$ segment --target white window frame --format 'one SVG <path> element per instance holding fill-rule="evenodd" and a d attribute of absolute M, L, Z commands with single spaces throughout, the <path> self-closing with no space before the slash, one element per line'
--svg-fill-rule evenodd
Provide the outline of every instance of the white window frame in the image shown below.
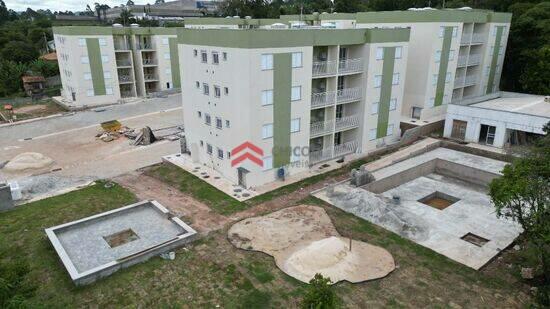
<path fill-rule="evenodd" d="M 89 64 L 89 60 L 88 56 L 81 56 L 81 63 L 84 64 Z"/>
<path fill-rule="evenodd" d="M 445 79 L 445 83 L 450 83 L 450 82 L 452 78 L 452 76 L 451 72 L 447 72 L 446 75 Z"/>
<path fill-rule="evenodd" d="M 297 101 L 301 100 L 301 86 L 293 86 L 291 89 L 291 101 Z"/>
<path fill-rule="evenodd" d="M 107 43 L 106 39 L 102 38 L 99 38 L 98 41 L 100 46 L 106 46 L 107 44 Z"/>
<path fill-rule="evenodd" d="M 387 136 L 391 136 L 393 135 L 394 125 L 395 124 L 388 124 L 386 135 Z"/>
<path fill-rule="evenodd" d="M 439 33 L 439 38 L 443 38 L 444 36 L 445 31 L 445 27 L 444 26 L 440 26 Z"/>
<path fill-rule="evenodd" d="M 299 118 L 295 118 L 291 120 L 290 133 L 295 133 L 300 131 L 301 123 L 301 119 Z"/>
<path fill-rule="evenodd" d="M 292 55 L 292 68 L 299 68 L 303 66 L 303 53 L 301 52 L 293 52 Z"/>
<path fill-rule="evenodd" d="M 90 72 L 85 72 L 84 75 L 84 80 L 92 80 L 92 76 Z"/>
<path fill-rule="evenodd" d="M 395 49 L 395 59 L 400 59 L 402 58 L 402 54 L 403 48 L 401 46 L 397 46 Z"/>
<path fill-rule="evenodd" d="M 378 114 L 379 110 L 379 102 L 375 102 L 371 104 L 371 115 L 375 115 Z"/>
<path fill-rule="evenodd" d="M 204 63 L 208 63 L 208 55 L 206 50 L 201 50 L 201 62 Z"/>
<path fill-rule="evenodd" d="M 380 88 L 382 84 L 382 75 L 375 75 L 374 78 L 374 88 Z"/>
<path fill-rule="evenodd" d="M 399 85 L 400 81 L 400 73 L 394 73 L 392 76 L 392 85 Z"/>
<path fill-rule="evenodd" d="M 438 79 L 438 74 L 433 74 L 433 80 L 432 85 L 435 85 L 433 86 L 437 85 Z"/>
<path fill-rule="evenodd" d="M 263 90 L 261 94 L 261 102 L 262 106 L 266 106 L 273 105 L 273 89 L 268 89 L 270 90 Z"/>
<path fill-rule="evenodd" d="M 111 73 L 110 71 L 105 71 L 103 72 L 104 78 L 105 79 L 110 79 L 112 78 Z"/>
<path fill-rule="evenodd" d="M 106 87 L 106 94 L 109 95 L 113 95 L 113 88 L 111 87 Z"/>
<path fill-rule="evenodd" d="M 170 56 L 171 57 L 169 52 L 165 53 L 164 54 L 164 59 L 166 60 L 170 60 Z"/>
<path fill-rule="evenodd" d="M 81 37 L 78 41 L 78 45 L 81 46 L 86 46 L 86 39 L 82 38 Z"/>
<path fill-rule="evenodd" d="M 262 54 L 261 57 L 261 70 L 264 71 L 269 70 L 273 70 L 273 54 Z"/>
<path fill-rule="evenodd" d="M 107 63 L 109 62 L 109 58 L 108 55 L 101 55 L 101 59 L 102 63 Z"/>
<path fill-rule="evenodd" d="M 435 106 L 435 99 L 436 98 L 432 97 L 428 100 L 428 107 L 430 107 L 430 108 Z"/>
<path fill-rule="evenodd" d="M 86 91 L 86 95 L 89 97 L 95 96 L 95 93 L 93 89 L 89 89 Z"/>
<path fill-rule="evenodd" d="M 272 156 L 268 156 L 263 158 L 263 169 L 264 171 L 269 170 L 273 168 L 273 158 Z"/>
<path fill-rule="evenodd" d="M 269 124 L 264 124 L 262 127 L 262 139 L 268 139 L 273 137 L 273 123 L 267 123 Z"/>
<path fill-rule="evenodd" d="M 203 83 L 203 94 L 205 95 L 209 95 L 209 85 L 207 83 Z"/>
<path fill-rule="evenodd" d="M 435 54 L 435 62 L 438 63 L 441 61 L 441 55 L 442 51 L 441 50 L 437 50 Z"/>
<path fill-rule="evenodd" d="M 219 53 L 216 51 L 212 51 L 212 63 L 216 65 L 220 64 L 219 63 Z"/>
<path fill-rule="evenodd" d="M 223 159 L 224 157 L 224 151 L 222 149 L 218 148 L 217 149 L 217 156 L 219 159 Z"/>
<path fill-rule="evenodd" d="M 369 130 L 369 140 L 376 140 L 377 138 L 377 128 L 374 128 Z"/>
<path fill-rule="evenodd" d="M 169 39 L 167 38 L 162 38 L 162 44 L 164 45 L 168 45 L 169 43 Z"/>
<path fill-rule="evenodd" d="M 397 99 L 395 98 L 391 98 L 393 99 L 390 99 L 389 105 L 389 109 L 390 111 L 395 110 L 396 110 L 397 106 Z"/>
<path fill-rule="evenodd" d="M 214 87 L 214 95 L 216 98 L 220 98 L 221 96 L 221 87 L 217 85 L 212 86 Z"/>
<path fill-rule="evenodd" d="M 217 129 L 222 129 L 223 127 L 223 122 L 222 118 L 218 117 L 215 117 L 215 124 Z"/>
<path fill-rule="evenodd" d="M 377 47 L 376 52 L 376 60 L 383 60 L 384 54 L 384 48 L 382 47 Z"/>

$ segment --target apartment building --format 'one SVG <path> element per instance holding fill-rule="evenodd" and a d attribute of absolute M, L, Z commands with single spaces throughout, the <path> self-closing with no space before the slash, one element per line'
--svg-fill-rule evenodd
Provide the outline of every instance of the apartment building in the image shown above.
<path fill-rule="evenodd" d="M 53 27 L 62 85 L 61 97 L 66 104 L 77 107 L 89 106 L 115 103 L 120 100 L 126 98 L 146 96 L 160 91 L 175 90 L 180 88 L 180 75 L 179 60 L 177 52 L 177 37 L 175 28 L 141 28 L 136 26 L 127 28 L 114 26 L 108 27 L 72 26 L 68 27 Z"/>
<path fill-rule="evenodd" d="M 262 185 L 309 169 L 311 165 L 355 153 L 364 153 L 399 140 L 399 129 L 404 93 L 409 45 L 410 28 L 376 29 L 290 29 L 278 21 L 278 25 L 261 29 L 261 21 L 216 19 L 223 26 L 178 30 L 179 58 L 185 60 L 181 69 L 184 116 L 187 141 L 193 161 L 215 169 L 230 180 L 246 187 Z M 259 160 L 245 160 L 236 164 L 232 150 L 245 142 L 251 143 Z"/>
<path fill-rule="evenodd" d="M 316 14 L 304 16 L 289 15 L 280 18 L 294 25 L 306 24 L 340 29 L 357 28 L 411 27 L 404 103 L 402 110 L 403 121 L 413 123 L 438 121 L 443 120 L 449 103 L 497 92 L 510 28 L 511 14 L 481 10 L 463 9 L 438 10 L 428 8 L 424 9 L 411 9 L 407 11 L 363 12 L 355 14 Z"/>

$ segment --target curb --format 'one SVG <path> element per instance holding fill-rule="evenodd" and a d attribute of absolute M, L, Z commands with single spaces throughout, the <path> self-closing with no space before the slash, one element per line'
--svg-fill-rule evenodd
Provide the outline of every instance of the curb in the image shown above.
<path fill-rule="evenodd" d="M 12 122 L 13 123 L 0 124 L 0 128 L 4 127 L 15 126 L 20 124 L 24 124 L 42 120 L 45 120 L 58 117 L 74 115 L 76 113 L 74 112 L 65 112 L 67 113 L 63 113 L 55 114 L 43 117 L 33 118 L 20 121 Z"/>

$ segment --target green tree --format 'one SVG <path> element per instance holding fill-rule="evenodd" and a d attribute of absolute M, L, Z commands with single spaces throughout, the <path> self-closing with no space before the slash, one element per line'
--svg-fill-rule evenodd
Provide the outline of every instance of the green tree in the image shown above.
<path fill-rule="evenodd" d="M 337 297 L 331 287 L 332 282 L 330 278 L 324 278 L 321 274 L 317 273 L 314 278 L 310 280 L 308 289 L 301 303 L 301 307 L 305 309 L 325 309 L 336 308 L 337 304 Z"/>
<path fill-rule="evenodd" d="M 10 14 L 3 0 L 0 0 L 0 24 L 2 24 L 10 19 Z"/>
<path fill-rule="evenodd" d="M 4 45 L 4 46 L 0 52 L 0 56 L 4 59 L 10 61 L 25 63 L 27 63 L 37 59 L 38 55 L 38 51 L 32 44 L 22 41 L 11 41 Z"/>
<path fill-rule="evenodd" d="M 540 48 L 533 51 L 526 56 L 528 60 L 526 61 L 525 68 L 520 77 L 520 82 L 524 91 L 531 93 L 544 94 L 550 94 L 550 43 Z"/>
<path fill-rule="evenodd" d="M 10 61 L 0 60 L 0 96 L 7 96 L 13 94 L 22 90 L 22 84 L 21 77 L 26 73 L 28 69 L 27 65 Z"/>
<path fill-rule="evenodd" d="M 494 179 L 489 186 L 489 194 L 496 208 L 497 216 L 508 218 L 518 223 L 522 226 L 526 240 L 536 248 L 546 284 L 550 284 L 550 121 L 544 128 L 546 135 L 538 140 L 526 156 L 515 159 L 513 163 L 505 166 L 502 177 Z"/>

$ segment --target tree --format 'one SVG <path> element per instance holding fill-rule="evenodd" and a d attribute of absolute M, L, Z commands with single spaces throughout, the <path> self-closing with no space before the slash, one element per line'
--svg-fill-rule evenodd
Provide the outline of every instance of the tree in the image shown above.
<path fill-rule="evenodd" d="M 505 166 L 502 177 L 494 179 L 489 186 L 489 194 L 496 208 L 497 216 L 508 218 L 520 224 L 524 231 L 525 238 L 537 250 L 539 261 L 541 265 L 546 285 L 550 284 L 550 121 L 544 128 L 546 135 L 538 140 L 526 156 L 514 160 L 513 163 Z"/>
<path fill-rule="evenodd" d="M 126 6 L 135 5 L 134 2 L 135 1 L 129 0 L 128 0 L 126 4 Z"/>
<path fill-rule="evenodd" d="M 163 4 L 166 2 L 163 0 L 155 0 L 155 4 Z"/>
<path fill-rule="evenodd" d="M 27 71 L 28 67 L 24 64 L 11 61 L 0 60 L 0 96 L 7 96 L 22 90 L 22 83 L 21 78 Z"/>
<path fill-rule="evenodd" d="M 10 14 L 3 0 L 0 0 L 0 24 L 2 24 L 5 22 L 9 21 L 10 17 Z"/>
<path fill-rule="evenodd" d="M 302 301 L 301 306 L 302 308 L 307 309 L 315 308 L 316 309 L 326 309 L 335 308 L 337 301 L 337 297 L 331 287 L 332 282 L 330 278 L 324 278 L 321 274 L 317 273 L 314 278 L 310 280 L 308 289 Z"/>
<path fill-rule="evenodd" d="M 526 61 L 525 68 L 520 77 L 520 82 L 524 91 L 531 93 L 535 93 L 543 95 L 546 94 L 550 94 L 550 43 L 542 47 L 531 52 L 528 56 L 529 60 Z"/>
<path fill-rule="evenodd" d="M 22 41 L 11 41 L 4 46 L 0 52 L 0 56 L 4 59 L 10 61 L 25 63 L 27 63 L 37 59 L 38 55 L 38 51 L 32 44 Z"/>

